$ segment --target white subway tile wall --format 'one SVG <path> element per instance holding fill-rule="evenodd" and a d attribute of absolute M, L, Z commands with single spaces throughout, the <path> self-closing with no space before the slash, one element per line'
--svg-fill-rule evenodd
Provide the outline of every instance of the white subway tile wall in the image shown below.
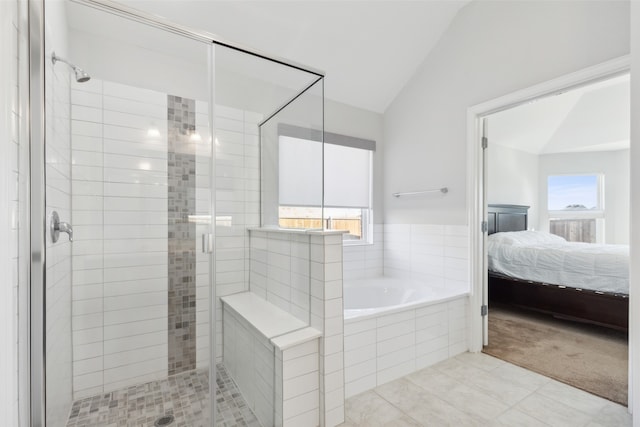
<path fill-rule="evenodd" d="M 275 401 L 274 390 L 274 357 L 274 348 L 270 341 L 248 322 L 233 310 L 224 306 L 223 316 L 224 320 L 224 362 L 227 370 L 236 383 L 249 407 L 264 426 L 273 426 Z"/>
<path fill-rule="evenodd" d="M 53 424 L 62 424 L 66 420 L 72 399 L 72 349 L 71 318 L 69 314 L 74 309 L 71 298 L 72 294 L 72 246 L 66 234 L 61 234 L 58 242 L 54 244 L 47 235 L 46 292 L 46 308 L 47 336 L 56 338 L 46 340 L 47 368 L 47 421 Z M 46 87 L 46 163 L 45 167 L 46 183 L 47 221 L 53 211 L 57 211 L 61 221 L 72 222 L 72 190 L 71 125 L 70 116 L 71 110 L 70 91 L 72 86 L 69 69 L 65 67 L 54 67 L 51 61 L 45 61 L 46 73 L 48 81 Z"/>
<path fill-rule="evenodd" d="M 162 93 L 93 79 L 72 89 L 73 177 L 73 214 L 76 237 L 74 256 L 73 328 L 74 332 L 74 389 L 76 399 L 128 385 L 163 378 L 167 372 L 167 96 Z M 257 124 L 262 116 L 222 106 L 215 106 L 216 133 L 214 143 L 216 151 L 215 179 L 216 191 L 216 293 L 221 296 L 248 290 L 249 249 L 246 228 L 259 225 L 259 145 Z M 208 233 L 211 219 L 211 145 L 196 142 L 211 140 L 208 102 L 196 101 L 196 134 L 193 138 L 196 152 L 196 236 Z M 203 253 L 196 242 L 196 362 L 198 368 L 209 366 L 209 254 Z M 221 304 L 217 301 L 216 352 L 219 362 L 222 358 L 222 321 Z"/>
<path fill-rule="evenodd" d="M 167 372 L 167 94 L 94 79 L 72 87 L 73 218 L 75 237 L 73 256 L 74 399 L 80 398 L 131 385 L 164 378 Z"/>
<path fill-rule="evenodd" d="M 227 371 L 237 384 L 248 406 L 264 426 L 274 426 L 311 427 L 319 425 L 319 331 L 309 328 L 299 328 L 300 322 L 288 313 L 284 313 L 267 301 L 259 299 L 263 307 L 257 311 L 261 316 L 256 316 L 253 312 L 247 317 L 247 312 L 255 307 L 251 304 L 243 306 L 237 301 L 226 299 L 223 305 L 224 333 L 224 364 Z M 277 330 L 258 329 L 253 322 L 259 322 L 260 326 L 270 323 L 281 324 Z M 273 310 L 264 308 L 269 305 Z"/>
<path fill-rule="evenodd" d="M 464 290 L 469 290 L 470 286 L 469 275 L 469 249 L 468 226 L 441 225 L 427 224 L 385 224 L 383 233 L 384 239 L 384 275 L 392 277 L 411 278 L 427 283 L 431 286 L 453 288 Z"/>
<path fill-rule="evenodd" d="M 216 105 L 214 110 L 215 118 L 215 134 L 214 145 L 216 152 L 215 177 L 216 199 L 216 221 L 215 225 L 216 241 L 215 253 L 216 263 L 216 349 L 217 364 L 221 362 L 223 353 L 222 326 L 222 307 L 219 297 L 249 290 L 249 259 L 250 255 L 249 238 L 247 228 L 259 226 L 260 222 L 259 207 L 260 200 L 258 123 L 263 119 L 262 115 L 229 107 Z M 198 274 L 197 289 L 198 305 L 197 320 L 197 362 L 199 367 L 208 365 L 209 312 L 206 303 L 208 295 L 205 255 L 199 253 L 197 270 Z M 197 211 L 207 212 L 208 194 L 204 173 L 197 172 L 199 181 L 197 185 Z M 196 103 L 196 126 L 203 139 L 207 133 L 205 122 L 208 112 L 206 103 Z M 202 157 L 198 165 L 199 170 L 207 171 Z M 199 191 L 204 197 L 198 196 Z"/>
<path fill-rule="evenodd" d="M 361 320 L 346 320 L 344 328 L 345 397 L 350 397 L 466 351 L 467 345 L 466 333 L 468 298 L 462 297 L 455 300 L 404 311 Z"/>
<path fill-rule="evenodd" d="M 354 245 L 345 245 L 343 251 L 344 261 L 343 259 L 344 278 L 345 280 L 366 278 L 383 276 L 384 270 L 384 259 L 383 224 L 374 224 L 373 229 L 374 231 L 372 244 Z"/>
<path fill-rule="evenodd" d="M 313 265 L 310 270 L 309 252 L 314 245 L 310 245 L 311 237 L 307 234 L 297 233 L 271 232 L 252 230 L 250 240 L 250 290 L 280 308 L 308 324 L 310 320 L 310 274 L 313 279 Z"/>
<path fill-rule="evenodd" d="M 319 349 L 318 338 L 290 347 L 282 351 L 276 348 L 276 402 L 282 401 L 282 406 L 276 404 L 276 425 L 281 425 L 285 427 L 313 427 L 318 425 L 320 408 L 319 397 Z"/>
<path fill-rule="evenodd" d="M 343 347 L 343 321 L 344 317 L 343 306 L 343 243 L 341 234 L 328 234 L 324 235 L 312 235 L 310 243 L 311 293 L 311 326 L 321 331 L 323 335 L 320 340 L 320 425 L 331 426 L 339 425 L 344 422 L 344 384 Z"/>
<path fill-rule="evenodd" d="M 321 425 L 332 426 L 340 424 L 344 421 L 343 319 L 342 270 L 343 246 L 341 234 L 303 233 L 277 231 L 251 230 L 251 255 L 250 290 L 270 302 L 305 322 L 322 333 L 319 345 L 319 413 Z M 312 417 L 312 410 L 310 409 L 304 417 Z M 303 399 L 312 399 L 310 394 Z"/>

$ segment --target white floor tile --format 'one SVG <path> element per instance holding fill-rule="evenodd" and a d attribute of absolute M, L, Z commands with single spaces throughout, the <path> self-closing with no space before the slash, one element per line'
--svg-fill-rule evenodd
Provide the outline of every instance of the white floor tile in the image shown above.
<path fill-rule="evenodd" d="M 348 420 L 355 426 L 383 426 L 396 419 L 401 418 L 404 414 L 397 408 L 372 391 L 369 391 L 353 397 L 348 400 L 345 407 L 345 413 Z"/>
<path fill-rule="evenodd" d="M 590 417 L 586 414 L 557 401 L 537 393 L 534 393 L 515 406 L 519 410 L 553 427 L 585 426 L 590 421 Z"/>
<path fill-rule="evenodd" d="M 538 389 L 553 380 L 542 375 L 508 363 L 506 363 L 492 371 L 492 375 L 502 379 L 529 390 L 534 391 Z"/>
<path fill-rule="evenodd" d="M 496 399 L 509 405 L 513 405 L 519 402 L 531 394 L 531 391 L 527 389 L 514 384 L 509 381 L 497 377 L 485 372 L 482 372 L 477 375 L 472 376 L 466 379 L 465 383 L 472 385 L 484 391 L 487 395 Z"/>
<path fill-rule="evenodd" d="M 587 426 L 590 427 L 632 427 L 632 417 L 627 408 L 623 406 L 608 402 L 605 406 L 592 420 Z"/>
<path fill-rule="evenodd" d="M 466 363 L 477 368 L 487 371 L 492 371 L 495 369 L 509 364 L 497 358 L 488 355 L 483 353 L 475 353 L 465 352 L 458 355 L 454 358 L 464 363 Z"/>
<path fill-rule="evenodd" d="M 439 397 L 446 402 L 475 418 L 480 418 L 489 421 L 493 420 L 509 409 L 508 405 L 494 398 L 489 396 L 481 390 L 464 384 L 460 384 L 442 393 Z"/>
<path fill-rule="evenodd" d="M 342 427 L 361 426 L 475 426 L 492 426 L 527 427 L 556 426 L 561 427 L 584 426 L 596 427 L 631 426 L 632 421 L 627 408 L 527 370 L 483 354 L 473 354 L 465 353 L 403 377 L 346 400 L 346 420 Z"/>
<path fill-rule="evenodd" d="M 461 410 L 439 398 L 427 392 L 422 388 L 403 378 L 376 388 L 376 392 L 412 418 L 424 425 L 431 425 L 480 426 L 486 423 L 486 421 L 468 415 Z"/>
<path fill-rule="evenodd" d="M 504 413 L 496 419 L 498 425 L 502 426 L 515 427 L 545 427 L 549 425 L 544 423 L 543 422 L 532 417 L 521 411 L 512 408 Z"/>
<path fill-rule="evenodd" d="M 597 415 L 607 404 L 606 400 L 584 391 L 556 381 L 551 381 L 539 389 L 537 393 L 564 404 L 570 407 L 578 410 L 591 416 Z"/>

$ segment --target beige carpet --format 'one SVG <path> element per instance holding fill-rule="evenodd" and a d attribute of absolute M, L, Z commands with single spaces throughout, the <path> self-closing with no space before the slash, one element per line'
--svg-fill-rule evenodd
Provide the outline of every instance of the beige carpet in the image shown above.
<path fill-rule="evenodd" d="M 627 405 L 628 363 L 628 343 L 626 334 L 600 327 L 556 319 L 547 316 L 494 305 L 489 312 L 489 345 L 482 350 L 488 354 L 621 404 Z"/>

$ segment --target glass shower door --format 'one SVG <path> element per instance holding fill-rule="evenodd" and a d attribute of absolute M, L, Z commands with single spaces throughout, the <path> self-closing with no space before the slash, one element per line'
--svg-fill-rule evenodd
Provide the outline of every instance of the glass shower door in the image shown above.
<path fill-rule="evenodd" d="M 212 258 L 202 238 L 211 235 L 212 143 L 210 124 L 210 45 L 74 2 L 47 2 L 45 21 L 46 177 L 46 216 L 51 227 L 46 246 L 46 413 L 47 426 L 118 425 L 210 425 L 211 401 L 209 390 L 210 356 Z"/>
<path fill-rule="evenodd" d="M 44 20 L 35 6 L 30 12 L 30 28 L 44 32 L 35 42 L 31 36 L 33 67 L 31 78 L 38 90 L 32 92 L 32 186 L 45 182 L 46 191 L 32 195 L 32 283 L 42 283 L 32 295 L 32 388 L 34 426 L 170 425 L 211 426 L 213 412 L 219 424 L 237 423 L 237 408 L 250 426 L 258 412 L 271 426 L 284 405 L 276 403 L 273 385 L 260 388 L 252 381 L 238 394 L 233 374 L 226 371 L 220 296 L 253 292 L 248 228 L 265 224 L 262 195 L 264 174 L 261 152 L 261 125 L 277 116 L 291 124 L 322 131 L 322 107 L 321 74 L 240 48 L 219 44 L 204 33 L 192 31 L 109 1 L 91 0 L 30 1 L 44 9 Z M 309 319 L 308 290 L 297 296 L 294 312 Z M 258 406 L 255 391 L 262 393 L 268 405 Z M 311 94 L 313 107 L 306 108 L 302 93 Z M 272 353 L 268 364 L 276 371 Z M 44 101 L 44 118 L 39 108 Z"/>

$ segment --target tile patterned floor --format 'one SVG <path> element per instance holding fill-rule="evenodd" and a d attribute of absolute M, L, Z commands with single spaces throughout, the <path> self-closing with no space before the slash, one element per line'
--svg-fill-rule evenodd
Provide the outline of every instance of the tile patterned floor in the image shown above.
<path fill-rule="evenodd" d="M 217 406 L 216 427 L 233 427 L 238 426 L 245 427 L 261 427 L 256 417 L 251 411 L 244 400 L 237 387 L 222 365 L 219 365 L 217 372 L 217 386 L 216 390 Z"/>
<path fill-rule="evenodd" d="M 168 427 L 209 427 L 208 407 L 209 385 L 208 370 L 197 370 L 171 376 L 167 379 L 134 386 L 121 390 L 76 401 L 72 407 L 67 427 L 87 427 L 91 426 L 110 427 L 152 427 L 157 419 L 164 415 L 173 415 L 175 419 Z M 218 365 L 216 387 L 217 410 L 216 425 L 222 427 L 240 426 L 257 427 L 261 426 L 246 404 L 235 384 L 222 365 Z"/>
<path fill-rule="evenodd" d="M 341 427 L 368 426 L 546 426 L 569 427 L 577 426 L 600 427 L 621 427 L 633 425 L 625 407 L 484 354 L 465 353 L 458 356 L 348 399 L 346 403 L 346 421 Z"/>

